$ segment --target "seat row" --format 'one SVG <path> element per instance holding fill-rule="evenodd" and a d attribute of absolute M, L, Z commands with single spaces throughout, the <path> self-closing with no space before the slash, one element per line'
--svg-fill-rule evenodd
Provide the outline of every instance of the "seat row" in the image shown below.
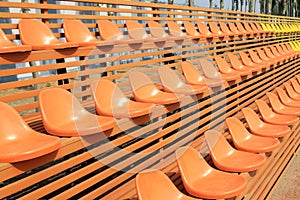
<path fill-rule="evenodd" d="M 264 31 L 259 23 L 255 22 L 238 21 L 225 23 L 220 21 L 216 23 L 212 22 L 205 23 L 201 21 L 197 21 L 194 23 L 187 21 L 183 22 L 183 26 L 172 21 L 168 21 L 166 26 L 155 21 L 148 21 L 147 25 L 148 25 L 150 36 L 141 23 L 131 20 L 126 20 L 127 36 L 114 22 L 107 20 L 98 20 L 98 28 L 101 40 L 98 39 L 93 35 L 85 24 L 78 20 L 69 19 L 65 19 L 63 23 L 64 32 L 67 42 L 63 42 L 56 38 L 48 26 L 39 20 L 33 19 L 20 19 L 18 26 L 21 41 L 23 45 L 17 45 L 8 39 L 2 30 L 0 30 L 0 53 L 21 52 L 33 50 L 60 49 L 82 46 L 95 46 L 121 44 L 126 44 L 150 42 L 156 42 L 168 40 L 182 40 L 186 38 L 198 39 L 201 38 L 212 38 L 217 37 L 222 38 L 228 36 L 252 37 L 258 35 L 265 35 L 272 34 L 274 31 Z M 168 28 L 166 31 L 165 26 Z"/>
<path fill-rule="evenodd" d="M 285 23 L 261 23 L 263 30 L 268 31 L 274 31 L 276 33 L 287 33 L 298 32 L 300 31 L 300 27 L 299 24 Z"/>
<path fill-rule="evenodd" d="M 115 112 L 121 117 L 134 117 L 149 114 L 155 104 L 168 104 L 178 102 L 181 97 L 172 93 L 164 92 L 151 82 L 150 78 L 140 72 L 135 72 L 129 75 L 130 79 L 135 88 L 134 92 L 134 96 L 137 101 L 129 100 L 113 82 L 101 78 L 98 83 L 93 86 L 95 103 L 99 115 L 95 115 L 87 111 L 81 104 L 76 97 L 66 90 L 58 88 L 51 88 L 42 90 L 39 96 L 39 100 L 42 118 L 44 126 L 48 133 L 58 136 L 81 136 L 98 133 L 111 129 L 117 124 L 113 117 Z M 300 77 L 291 79 L 290 83 L 284 83 L 285 91 L 281 88 L 276 88 L 277 96 L 273 93 L 266 93 L 270 103 L 269 107 L 265 102 L 257 100 L 256 103 L 262 119 L 252 110 L 248 108 L 243 109 L 242 111 L 252 133 L 258 135 L 265 137 L 282 137 L 289 132 L 288 124 L 291 125 L 297 121 L 300 114 Z M 0 157 L 0 162 L 16 162 L 35 158 L 56 150 L 60 147 L 59 139 L 56 137 L 39 133 L 31 129 L 18 114 L 14 109 L 7 104 L 0 102 L 0 110 L 1 140 L 4 153 Z M 240 122 L 228 119 L 229 126 L 233 124 L 231 130 L 241 132 L 234 142 L 241 150 L 251 151 L 252 148 L 257 147 L 261 143 L 249 141 L 239 142 L 239 137 L 245 137 L 250 138 Z M 268 148 L 264 149 L 261 147 L 260 152 L 268 151 Z M 135 84 L 139 84 L 143 81 L 141 87 L 137 88 Z M 34 145 L 27 145 L 28 141 Z M 104 95 L 108 91 L 109 95 Z M 254 137 L 253 141 L 257 141 Z"/>
<path fill-rule="evenodd" d="M 292 132 L 289 126 L 299 122 L 300 110 L 300 93 L 297 93 L 293 98 L 289 95 L 291 91 L 296 92 L 291 86 L 295 84 L 299 87 L 299 82 L 294 78 L 291 83 L 284 83 L 286 91 L 279 87 L 275 89 L 277 95 L 273 93 L 266 93 L 270 103 L 270 107 L 264 100 L 255 100 L 260 116 L 252 109 L 248 107 L 241 109 L 247 124 L 247 126 L 237 118 L 233 117 L 226 118 L 226 122 L 234 147 L 232 147 L 223 134 L 214 130 L 209 130 L 204 133 L 205 141 L 209 148 L 210 156 L 213 162 L 213 167 L 207 163 L 206 159 L 195 149 L 191 147 L 180 147 L 176 152 L 177 165 L 179 170 L 184 187 L 190 196 L 184 195 L 175 187 L 170 179 L 162 171 L 154 169 L 142 171 L 136 177 L 136 187 L 139 200 L 166 199 L 176 199 L 191 200 L 196 198 L 217 199 L 230 198 L 241 195 L 245 192 L 247 185 L 247 180 L 242 176 L 235 173 L 240 172 L 248 172 L 258 170 L 263 167 L 266 161 L 266 156 L 262 154 L 276 150 L 280 145 L 278 138 L 286 136 Z M 294 103 L 286 102 L 285 97 Z"/>

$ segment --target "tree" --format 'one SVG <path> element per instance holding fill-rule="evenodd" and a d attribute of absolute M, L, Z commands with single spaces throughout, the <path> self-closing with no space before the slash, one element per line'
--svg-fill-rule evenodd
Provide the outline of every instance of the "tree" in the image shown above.
<path fill-rule="evenodd" d="M 194 0 L 188 0 L 188 5 L 190 6 L 194 6 Z"/>
<path fill-rule="evenodd" d="M 224 9 L 224 0 L 220 0 L 220 9 Z"/>
<path fill-rule="evenodd" d="M 240 0 L 240 11 L 243 11 L 244 0 Z"/>
<path fill-rule="evenodd" d="M 266 14 L 272 14 L 272 0 L 266 0 Z"/>
<path fill-rule="evenodd" d="M 254 12 L 255 4 L 255 0 L 249 0 L 249 7 L 248 11 L 250 12 Z"/>
<path fill-rule="evenodd" d="M 209 8 L 213 8 L 214 4 L 214 0 L 209 0 Z"/>

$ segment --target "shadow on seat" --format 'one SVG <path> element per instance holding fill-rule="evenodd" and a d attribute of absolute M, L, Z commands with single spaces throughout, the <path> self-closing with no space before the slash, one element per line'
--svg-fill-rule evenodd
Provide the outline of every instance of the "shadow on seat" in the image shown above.
<path fill-rule="evenodd" d="M 250 108 L 244 108 L 243 107 L 242 112 L 246 120 L 250 130 L 253 134 L 265 137 L 272 137 L 270 138 L 282 137 L 288 135 L 291 131 L 291 129 L 286 125 L 279 125 L 271 124 L 263 122 L 255 112 Z"/>
<path fill-rule="evenodd" d="M 96 39 L 89 30 L 87 26 L 79 20 L 71 19 L 64 19 L 63 23 L 64 33 L 67 41 L 70 42 L 74 42 L 79 43 L 79 46 L 93 46 L 104 45 L 104 44 L 108 45 L 108 44 L 112 45 L 114 44 L 113 42 L 111 43 L 106 42 Z"/>
<path fill-rule="evenodd" d="M 259 153 L 270 152 L 279 147 L 280 143 L 278 139 L 274 138 L 262 137 L 250 134 L 242 122 L 238 119 L 234 117 L 231 117 L 226 119 L 226 124 L 228 125 L 229 131 L 231 134 L 233 141 L 235 147 L 240 150 L 255 153 Z"/>
<path fill-rule="evenodd" d="M 212 159 L 216 167 L 220 169 L 225 171 L 236 172 L 247 172 L 254 171 L 263 167 L 266 161 L 266 157 L 264 155 L 256 154 L 248 152 L 236 150 L 228 143 L 226 139 L 222 134 L 218 132 L 213 130 L 205 131 L 205 140 L 209 148 Z"/>
<path fill-rule="evenodd" d="M 18 45 L 10 41 L 6 36 L 2 29 L 0 27 L 0 53 L 5 53 L 22 52 L 31 51 L 31 49 L 32 49 L 30 45 Z"/>
<path fill-rule="evenodd" d="M 39 101 L 43 123 L 45 128 L 49 133 L 53 135 L 64 136 L 81 136 L 99 133 L 105 131 L 114 127 L 116 123 L 114 118 L 102 116 L 99 116 L 92 114 L 86 110 L 75 96 L 66 90 L 59 88 L 49 88 L 41 91 L 39 95 Z"/>
<path fill-rule="evenodd" d="M 118 118 L 133 118 L 141 116 L 150 114 L 152 109 L 155 105 L 154 104 L 137 102 L 128 99 L 118 86 L 112 82 L 108 80 L 104 79 L 100 79 L 92 85 L 93 96 L 97 112 L 102 115 Z"/>
<path fill-rule="evenodd" d="M 4 163 L 6 162 L 10 163 L 23 161 L 28 160 L 42 156 L 55 151 L 60 148 L 60 139 L 56 137 L 40 133 L 35 131 L 28 126 L 17 112 L 17 111 L 7 104 L 0 101 L 0 134 L 1 138 L 0 142 L 1 148 L 0 159 L 0 163 Z"/>
<path fill-rule="evenodd" d="M 158 67 L 158 72 L 164 91 L 169 92 L 181 94 L 190 95 L 194 95 L 198 94 L 203 93 L 208 90 L 206 86 L 196 85 L 189 85 L 183 82 L 180 78 L 176 73 L 176 72 L 168 67 L 164 66 L 160 66 L 162 67 Z"/>
<path fill-rule="evenodd" d="M 187 196 L 179 191 L 170 179 L 162 172 L 158 170 L 147 170 L 140 172 L 136 177 L 136 185 L 137 195 L 139 200 L 195 200 L 197 199 Z"/>
<path fill-rule="evenodd" d="M 176 151 L 177 164 L 180 172 L 182 181 L 187 192 L 192 195 L 200 198 L 211 199 L 221 199 L 234 197 L 240 195 L 246 190 L 247 182 L 245 178 L 237 174 L 225 172 L 212 168 L 199 153 L 194 148 L 190 147 L 182 147 Z"/>
<path fill-rule="evenodd" d="M 282 125 L 292 125 L 296 123 L 299 120 L 298 117 L 290 115 L 286 115 L 280 114 L 273 112 L 271 108 L 267 105 L 267 103 L 261 100 L 256 100 L 255 102 L 258 108 L 263 120 L 264 121 L 268 123 Z"/>
<path fill-rule="evenodd" d="M 36 19 L 21 19 L 19 22 L 18 26 L 22 43 L 26 45 L 31 45 L 33 50 L 59 49 L 70 48 L 79 46 L 79 44 L 74 42 L 66 42 L 68 43 L 63 42 L 56 38 L 48 26 L 42 22 Z"/>
<path fill-rule="evenodd" d="M 133 92 L 134 98 L 138 101 L 147 103 L 162 104 L 169 104 L 178 103 L 180 100 L 181 95 L 176 95 L 172 93 L 170 93 L 164 92 L 158 89 L 157 87 L 151 80 L 147 75 L 141 72 L 129 72 L 128 75 L 131 88 Z"/>

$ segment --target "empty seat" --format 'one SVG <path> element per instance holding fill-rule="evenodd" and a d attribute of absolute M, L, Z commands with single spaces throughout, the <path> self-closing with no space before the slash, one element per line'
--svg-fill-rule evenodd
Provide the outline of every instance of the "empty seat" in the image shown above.
<path fill-rule="evenodd" d="M 151 37 L 146 31 L 143 26 L 139 23 L 133 20 L 126 20 L 126 26 L 128 33 L 129 37 L 133 39 L 139 39 L 144 41 L 145 42 L 151 42 L 160 41 L 160 39 Z"/>
<path fill-rule="evenodd" d="M 99 114 L 112 117 L 119 118 L 133 118 L 141 116 L 150 114 L 152 109 L 155 105 L 154 104 L 137 102 L 128 99 L 118 86 L 112 82 L 108 80 L 104 79 L 100 79 L 92 85 L 93 95 L 94 100 L 96 109 Z"/>
<path fill-rule="evenodd" d="M 227 62 L 221 55 L 217 55 L 216 57 L 215 55 L 215 61 L 219 70 L 222 74 L 222 77 L 226 80 L 235 80 L 239 79 L 242 74 L 240 74 L 240 72 L 232 68 L 231 67 Z"/>
<path fill-rule="evenodd" d="M 185 61 L 180 64 L 184 75 L 188 83 L 192 85 L 199 85 L 211 87 L 216 87 L 222 85 L 222 82 L 218 82 L 213 80 L 214 79 L 205 78 L 199 70 L 189 61 Z"/>
<path fill-rule="evenodd" d="M 214 34 L 220 36 L 218 37 L 232 36 L 232 34 L 228 33 L 226 33 L 222 31 L 221 30 L 215 22 L 209 21 L 211 22 L 208 22 L 209 27 L 213 35 Z"/>
<path fill-rule="evenodd" d="M 253 36 L 253 33 L 246 31 L 244 27 L 240 21 L 236 21 L 235 23 L 237 27 L 238 31 L 239 31 L 249 37 L 249 36 Z"/>
<path fill-rule="evenodd" d="M 229 35 L 230 36 L 234 36 L 239 35 L 239 33 L 235 33 L 229 30 L 228 26 L 223 22 L 221 21 L 219 22 L 218 22 L 220 26 L 220 30 L 225 33 Z"/>
<path fill-rule="evenodd" d="M 254 22 L 249 22 L 249 25 L 254 32 L 261 35 L 265 35 L 265 31 L 261 30 L 258 29 Z"/>
<path fill-rule="evenodd" d="M 248 51 L 251 59 L 252 59 L 253 62 L 258 64 L 270 66 L 274 64 L 274 61 L 267 60 L 265 60 L 261 59 L 258 55 L 258 53 L 254 52 L 254 50 L 253 49 L 249 49 Z M 278 61 L 276 60 L 275 60 L 276 63 Z"/>
<path fill-rule="evenodd" d="M 31 49 L 32 49 L 30 45 L 18 45 L 10 41 L 6 36 L 2 29 L 0 27 L 0 53 L 5 53 L 22 52 L 31 51 Z"/>
<path fill-rule="evenodd" d="M 113 41 L 118 44 L 127 44 L 142 43 L 143 41 L 144 40 L 128 38 L 122 33 L 117 25 L 111 21 L 107 20 L 98 20 L 98 27 L 100 35 L 102 40 L 109 41 Z"/>
<path fill-rule="evenodd" d="M 186 32 L 188 36 L 191 36 L 195 38 L 199 37 L 197 38 L 205 37 L 205 36 L 200 34 L 196 29 L 195 24 L 192 23 L 187 21 L 184 21 L 184 27 Z"/>
<path fill-rule="evenodd" d="M 279 98 L 284 105 L 292 107 L 300 108 L 300 101 L 295 100 L 290 98 L 287 94 L 282 88 L 279 87 L 275 88 L 275 89 L 277 93 Z"/>
<path fill-rule="evenodd" d="M 229 198 L 234 197 L 240 195 L 246 190 L 247 182 L 245 178 L 237 174 L 230 173 L 217 170 L 208 165 L 204 158 L 192 147 L 181 147 L 176 152 L 177 164 L 180 172 L 182 181 L 184 186 L 188 193 L 194 196 L 199 198 L 212 199 L 218 199 Z"/>
<path fill-rule="evenodd" d="M 293 99 L 296 100 L 300 101 L 300 94 L 296 92 L 290 84 L 286 83 L 284 83 L 284 85 L 286 89 L 288 96 Z"/>
<path fill-rule="evenodd" d="M 167 200 L 165 199 L 174 200 L 195 200 L 197 199 L 187 196 L 179 191 L 169 178 L 162 172 L 158 170 L 147 170 L 143 171 L 138 174 L 137 175 L 135 180 L 136 184 L 137 196 L 139 200 Z"/>
<path fill-rule="evenodd" d="M 167 33 L 164 29 L 162 25 L 159 23 L 155 21 L 151 20 L 148 21 L 148 25 L 150 32 L 150 34 L 154 37 L 158 38 L 162 38 L 166 40 L 177 40 L 184 39 L 180 37 L 182 36 L 172 36 L 168 34 Z"/>
<path fill-rule="evenodd" d="M 194 95 L 198 94 L 203 93 L 208 90 L 206 86 L 196 85 L 189 85 L 183 82 L 180 78 L 176 73 L 176 72 L 168 67 L 164 66 L 160 67 L 158 67 L 158 72 L 164 91 L 169 92 L 182 94 L 189 95 Z"/>
<path fill-rule="evenodd" d="M 198 29 L 200 33 L 200 34 L 207 38 L 217 37 L 220 35 L 211 32 L 208 28 L 206 24 L 201 21 L 197 21 L 197 23 L 196 21 Z"/>
<path fill-rule="evenodd" d="M 1 147 L 0 162 L 1 163 L 9 162 L 10 163 L 23 161 L 28 160 L 42 156 L 57 150 L 60 148 L 60 139 L 56 137 L 40 133 L 35 131 L 28 126 L 17 112 L 17 111 L 7 104 L 0 101 L 0 127 L 1 125 L 0 134 L 0 143 Z"/>
<path fill-rule="evenodd" d="M 236 118 L 232 117 L 226 119 L 226 123 L 228 127 L 235 147 L 240 150 L 249 152 L 258 153 L 270 152 L 279 147 L 280 143 L 278 139 L 274 138 L 262 137 L 250 134 L 241 121 Z"/>
<path fill-rule="evenodd" d="M 288 115 L 292 115 L 299 116 L 300 114 L 300 109 L 298 108 L 297 108 L 286 106 L 280 102 L 279 98 L 273 93 L 268 92 L 267 94 L 266 94 L 269 100 L 273 110 L 277 113 L 282 114 Z"/>
<path fill-rule="evenodd" d="M 128 75 L 131 88 L 133 92 L 134 98 L 138 101 L 147 103 L 164 104 L 169 104 L 178 103 L 180 99 L 178 99 L 182 96 L 171 93 L 164 92 L 158 89 L 157 87 L 146 74 L 139 72 L 129 72 Z"/>
<path fill-rule="evenodd" d="M 299 121 L 298 117 L 290 115 L 286 115 L 280 114 L 273 112 L 271 108 L 267 105 L 267 103 L 261 100 L 256 100 L 255 102 L 257 106 L 263 120 L 264 121 L 268 123 L 282 125 L 292 125 Z"/>
<path fill-rule="evenodd" d="M 87 26 L 79 20 L 71 19 L 64 19 L 63 23 L 64 33 L 67 41 L 70 42 L 74 42 L 79 43 L 79 46 L 95 46 L 107 44 L 114 44 L 114 42 L 110 42 L 112 43 L 102 41 L 95 38 L 89 30 Z"/>
<path fill-rule="evenodd" d="M 256 71 L 260 71 L 260 69 L 253 68 L 251 67 L 247 67 L 239 60 L 237 56 L 236 57 L 233 53 L 229 53 L 227 54 L 230 62 L 233 68 L 234 69 L 238 71 L 239 71 L 240 75 L 243 76 L 252 75 L 252 73 Z"/>
<path fill-rule="evenodd" d="M 295 79 L 293 78 L 289 81 L 291 81 L 291 84 L 293 88 L 296 92 L 296 93 L 300 94 L 300 85 L 298 81 Z"/>
<path fill-rule="evenodd" d="M 18 26 L 20 34 L 21 42 L 26 45 L 31 45 L 33 50 L 57 49 L 62 49 L 67 48 L 78 47 L 79 45 L 78 43 L 72 42 L 66 42 L 68 43 L 63 42 L 56 38 L 48 26 L 42 22 L 36 19 L 21 19 L 19 22 Z"/>
<path fill-rule="evenodd" d="M 279 64 L 280 62 L 280 60 L 273 58 L 271 58 L 267 56 L 265 51 L 259 48 L 256 49 L 258 57 L 257 59 L 256 56 L 254 52 L 253 52 L 251 57 L 253 61 L 256 60 L 257 60 L 257 63 L 262 63 L 264 62 L 260 62 L 263 61 L 268 61 L 264 63 L 264 64 L 268 66 L 273 66 L 271 65 Z M 258 60 L 262 60 L 260 61 Z M 249 52 L 250 54 L 250 51 Z"/>
<path fill-rule="evenodd" d="M 167 21 L 168 30 L 169 30 L 171 36 L 180 37 L 188 37 L 181 29 L 181 24 L 177 24 L 176 22 L 172 21 Z"/>
<path fill-rule="evenodd" d="M 114 118 L 102 116 L 98 116 L 90 113 L 84 108 L 76 97 L 66 90 L 59 88 L 49 88 L 41 91 L 39 95 L 39 102 L 43 123 L 45 128 L 50 134 L 60 136 L 81 136 L 93 134 L 98 133 L 105 131 L 114 127 L 116 123 Z"/>
<path fill-rule="evenodd" d="M 249 67 L 257 68 L 256 69 L 257 71 L 261 71 L 262 69 L 266 69 L 270 67 L 269 65 L 254 63 L 248 56 L 245 52 L 239 51 L 238 53 L 240 57 L 243 64 Z"/>
<path fill-rule="evenodd" d="M 250 130 L 253 134 L 265 137 L 273 137 L 271 138 L 282 137 L 288 135 L 291 131 L 291 129 L 286 125 L 279 125 L 271 124 L 263 122 L 255 112 L 250 108 L 244 108 L 243 107 L 242 112 L 246 120 Z"/>
<path fill-rule="evenodd" d="M 228 143 L 226 139 L 222 134 L 218 132 L 213 130 L 205 131 L 205 140 L 209 148 L 212 159 L 215 166 L 222 170 L 226 171 L 235 172 L 245 172 L 254 171 L 263 167 L 266 161 L 266 157 L 264 155 L 251 153 L 250 152 L 240 151 L 235 149 Z"/>
<path fill-rule="evenodd" d="M 240 36 L 243 36 L 244 34 L 244 33 L 238 30 L 236 26 L 233 22 L 228 22 L 228 24 L 230 31 Z"/>

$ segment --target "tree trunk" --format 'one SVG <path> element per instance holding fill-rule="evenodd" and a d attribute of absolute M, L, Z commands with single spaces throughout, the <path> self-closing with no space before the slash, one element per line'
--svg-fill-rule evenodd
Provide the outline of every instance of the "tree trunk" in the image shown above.
<path fill-rule="evenodd" d="M 213 8 L 214 6 L 214 0 L 209 0 L 209 8 Z"/>
<path fill-rule="evenodd" d="M 266 0 L 267 2 L 266 1 L 266 6 L 267 8 L 266 9 L 267 13 L 265 14 L 272 14 L 272 0 Z"/>
<path fill-rule="evenodd" d="M 174 0 L 168 0 L 168 4 L 174 4 Z"/>
<path fill-rule="evenodd" d="M 243 10 L 244 0 L 240 0 L 240 10 L 242 13 Z"/>
<path fill-rule="evenodd" d="M 188 5 L 190 6 L 194 6 L 194 0 L 188 0 Z"/>
<path fill-rule="evenodd" d="M 220 9 L 224 9 L 224 0 L 220 0 Z"/>
<path fill-rule="evenodd" d="M 248 11 L 250 12 L 254 12 L 254 8 L 255 2 L 254 0 L 249 0 L 249 7 Z"/>
<path fill-rule="evenodd" d="M 260 12 L 261 14 L 265 14 L 266 13 L 265 10 L 266 5 L 265 7 L 266 0 L 260 0 Z"/>

